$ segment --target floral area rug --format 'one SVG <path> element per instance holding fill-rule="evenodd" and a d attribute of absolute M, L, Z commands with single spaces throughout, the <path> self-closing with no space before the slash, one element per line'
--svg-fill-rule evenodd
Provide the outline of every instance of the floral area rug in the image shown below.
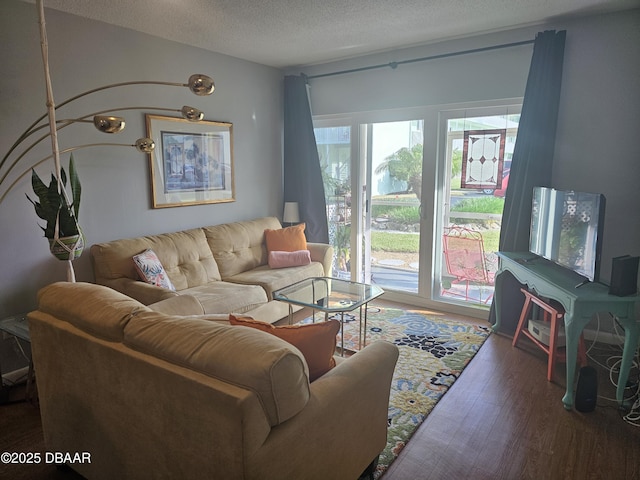
<path fill-rule="evenodd" d="M 380 456 L 375 478 L 380 478 L 436 404 L 456 380 L 489 335 L 488 327 L 444 319 L 440 315 L 416 311 L 385 308 L 369 307 L 367 323 L 366 344 L 380 339 L 396 344 L 400 353 L 392 381 L 389 407 L 387 445 Z M 359 341 L 357 317 L 345 313 L 344 341 L 346 349 L 357 350 Z M 339 319 L 339 314 L 332 317 Z"/>

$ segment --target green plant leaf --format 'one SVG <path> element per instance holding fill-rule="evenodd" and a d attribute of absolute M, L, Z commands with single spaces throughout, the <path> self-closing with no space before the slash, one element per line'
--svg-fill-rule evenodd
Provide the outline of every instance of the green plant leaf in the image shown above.
<path fill-rule="evenodd" d="M 79 178 L 72 157 L 69 165 L 73 199 L 70 206 L 64 193 L 67 182 L 66 172 L 61 168 L 60 177 L 62 185 L 58 191 L 58 181 L 53 173 L 48 186 L 44 183 L 33 169 L 32 172 L 32 187 L 37 199 L 33 199 L 27 195 L 28 200 L 32 203 L 38 217 L 46 221 L 46 227 L 42 227 L 46 237 L 50 239 L 54 238 L 56 225 L 58 225 L 58 236 L 63 237 L 76 235 L 80 233 L 77 221 L 77 216 L 79 209 L 81 191 Z"/>
<path fill-rule="evenodd" d="M 81 195 L 81 189 L 82 191 L 80 180 L 76 170 L 75 165 L 73 154 L 71 154 L 69 164 L 69 170 L 71 186 L 72 194 L 72 198 L 74 214 L 77 220 L 79 217 L 79 210 Z"/>
<path fill-rule="evenodd" d="M 33 168 L 32 171 L 32 187 L 34 192 L 39 199 L 46 195 L 47 187 L 42 181 Z"/>

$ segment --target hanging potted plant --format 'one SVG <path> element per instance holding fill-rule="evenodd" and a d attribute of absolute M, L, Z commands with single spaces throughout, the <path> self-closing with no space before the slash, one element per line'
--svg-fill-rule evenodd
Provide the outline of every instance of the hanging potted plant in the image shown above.
<path fill-rule="evenodd" d="M 27 195 L 28 200 L 33 204 L 38 217 L 46 222 L 46 226 L 42 228 L 45 237 L 49 240 L 51 253 L 57 258 L 63 260 L 74 260 L 81 255 L 85 244 L 84 237 L 77 221 L 79 211 L 81 191 L 81 186 L 72 155 L 69 162 L 69 172 L 72 197 L 71 203 L 66 192 L 67 178 L 65 170 L 61 167 L 60 172 L 61 185 L 59 185 L 58 178 L 52 173 L 49 187 L 42 181 L 36 172 L 32 168 L 32 188 L 38 200 L 34 200 Z"/>

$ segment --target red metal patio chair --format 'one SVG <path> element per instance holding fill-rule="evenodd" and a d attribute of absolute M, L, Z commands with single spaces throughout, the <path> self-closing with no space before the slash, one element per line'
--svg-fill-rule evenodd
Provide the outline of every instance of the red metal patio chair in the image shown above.
<path fill-rule="evenodd" d="M 444 229 L 443 240 L 443 250 L 448 274 L 453 278 L 452 284 L 460 283 L 465 285 L 465 300 L 470 301 L 469 290 L 470 285 L 493 286 L 495 274 L 488 269 L 483 240 L 480 232 L 459 226 L 451 226 Z M 453 295 L 460 295 L 443 286 L 443 291 Z M 493 291 L 483 303 L 487 304 L 493 296 Z"/>

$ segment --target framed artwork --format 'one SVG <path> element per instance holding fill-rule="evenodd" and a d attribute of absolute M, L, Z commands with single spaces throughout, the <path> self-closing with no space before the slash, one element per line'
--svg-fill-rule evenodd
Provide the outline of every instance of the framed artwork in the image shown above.
<path fill-rule="evenodd" d="M 232 127 L 231 123 L 208 121 L 191 122 L 185 119 L 146 114 L 147 136 L 154 141 L 156 146 L 153 152 L 149 154 L 152 198 L 153 208 L 159 208 L 194 205 L 235 201 Z"/>
<path fill-rule="evenodd" d="M 464 140 L 462 164 L 462 171 L 461 188 L 480 189 L 502 189 L 502 183 L 504 164 L 506 129 L 496 129 L 494 130 L 486 130 L 464 131 Z"/>

